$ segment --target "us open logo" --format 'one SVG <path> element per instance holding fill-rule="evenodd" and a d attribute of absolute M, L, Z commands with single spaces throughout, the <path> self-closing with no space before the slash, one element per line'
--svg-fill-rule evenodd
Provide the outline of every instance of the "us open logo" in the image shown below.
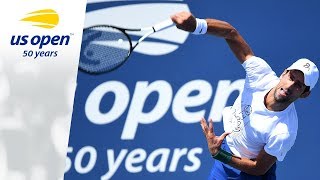
<path fill-rule="evenodd" d="M 21 21 L 28 22 L 34 26 L 36 26 L 44 28 L 49 29 L 53 28 L 57 26 L 59 22 L 59 16 L 57 12 L 55 10 L 51 9 L 44 9 L 40 10 L 28 13 L 25 18 L 21 19 Z"/>
<path fill-rule="evenodd" d="M 58 56 L 58 51 L 53 47 L 60 46 L 65 46 L 69 45 L 73 33 L 63 35 L 57 34 L 52 34 L 52 30 L 59 24 L 59 14 L 55 10 L 51 9 L 40 9 L 26 14 L 25 16 L 19 20 L 27 25 L 27 26 L 31 27 L 33 26 L 38 28 L 43 29 L 43 33 L 39 34 L 32 35 L 28 34 L 24 34 L 12 35 L 10 42 L 11 46 L 22 46 L 26 47 L 22 52 L 22 57 L 31 58 L 36 59 L 42 57 L 54 57 Z"/>

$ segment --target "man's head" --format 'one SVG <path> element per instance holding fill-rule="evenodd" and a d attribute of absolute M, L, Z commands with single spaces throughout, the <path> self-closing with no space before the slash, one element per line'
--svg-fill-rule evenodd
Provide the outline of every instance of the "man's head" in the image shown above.
<path fill-rule="evenodd" d="M 282 75 L 281 75 L 279 84 L 276 87 L 274 95 L 275 100 L 279 102 L 286 102 L 290 103 L 294 101 L 299 98 L 303 98 L 308 97 L 310 93 L 312 88 L 314 88 L 315 84 L 316 84 L 319 77 L 319 73 L 318 69 L 315 64 L 311 61 L 307 59 L 303 58 L 298 60 L 285 70 Z"/>

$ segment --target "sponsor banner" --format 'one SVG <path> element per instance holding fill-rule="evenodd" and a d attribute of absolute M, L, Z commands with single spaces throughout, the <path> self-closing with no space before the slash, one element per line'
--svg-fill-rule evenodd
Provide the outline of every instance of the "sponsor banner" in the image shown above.
<path fill-rule="evenodd" d="M 73 102 L 76 83 L 76 78 L 82 33 L 84 22 L 86 1 L 59 1 L 48 0 L 44 1 L 36 0 L 10 0 L 2 3 L 0 14 L 2 25 L 0 31 L 0 135 L 0 179 L 13 180 L 53 180 L 62 179 L 65 165 L 65 158 L 67 147 Z"/>
<path fill-rule="evenodd" d="M 222 121 L 222 111 L 225 106 L 231 105 L 242 89 L 245 73 L 224 40 L 206 35 L 198 36 L 181 31 L 174 27 L 170 27 L 147 38 L 138 46 L 124 64 L 114 71 L 97 75 L 93 75 L 80 71 L 78 72 L 77 83 L 64 179 L 84 180 L 89 179 L 137 179 L 141 180 L 184 179 L 206 179 L 214 162 L 209 153 L 199 123 L 200 117 L 213 118 L 216 134 L 223 134 Z M 248 1 L 234 2 L 226 2 L 208 1 L 200 2 L 177 0 L 156 1 L 152 0 L 140 1 L 88 0 L 84 28 L 99 25 L 110 25 L 127 28 L 140 28 L 157 23 L 180 11 L 190 11 L 200 18 L 212 17 L 228 21 L 236 27 L 251 46 L 256 55 L 266 59 L 278 75 L 296 59 L 306 57 L 313 59 L 320 67 L 317 46 L 319 38 L 314 36 L 319 25 L 314 23 L 319 15 L 315 2 L 311 3 L 264 1 L 252 3 Z M 278 163 L 278 179 L 297 179 L 301 167 L 295 166 L 294 163 L 306 163 L 311 165 L 304 169 L 303 177 L 308 176 L 312 179 L 312 173 L 317 167 L 314 160 L 309 160 L 302 157 L 306 144 L 318 147 L 313 128 L 320 125 L 316 120 L 316 109 L 319 105 L 319 86 L 315 86 L 311 97 L 296 103 L 300 121 L 299 134 L 295 145 L 282 163 Z M 80 56 L 94 57 L 95 50 L 83 48 Z M 139 32 L 128 32 L 134 43 L 144 34 Z M 107 44 L 96 39 L 96 48 L 106 48 Z M 297 18 L 303 25 L 297 25 Z M 309 103 L 314 105 L 305 108 Z M 309 124 L 312 119 L 312 128 Z"/>

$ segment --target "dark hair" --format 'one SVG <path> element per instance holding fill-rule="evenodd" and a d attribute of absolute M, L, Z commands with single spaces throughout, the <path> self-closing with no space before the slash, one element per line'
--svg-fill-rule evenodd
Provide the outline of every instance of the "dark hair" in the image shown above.
<path fill-rule="evenodd" d="M 310 86 L 306 86 L 306 87 L 303 93 L 310 91 Z"/>

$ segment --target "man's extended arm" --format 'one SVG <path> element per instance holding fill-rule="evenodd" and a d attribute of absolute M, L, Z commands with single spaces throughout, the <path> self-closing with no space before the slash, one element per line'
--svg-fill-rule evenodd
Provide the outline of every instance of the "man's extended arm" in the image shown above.
<path fill-rule="evenodd" d="M 265 174 L 271 167 L 276 161 L 276 157 L 270 155 L 266 153 L 264 149 L 262 149 L 256 159 L 252 160 L 245 158 L 240 158 L 233 156 L 231 162 L 230 160 L 229 165 L 235 168 L 247 173 L 248 174 L 255 175 L 257 176 Z"/>
<path fill-rule="evenodd" d="M 242 63 L 248 59 L 253 56 L 253 52 L 249 46 L 235 28 L 228 23 L 226 22 L 214 19 L 206 19 L 207 24 L 208 26 L 207 33 L 213 35 L 224 38 L 233 52 L 240 62 L 241 63 Z M 177 28 L 181 29 L 185 31 L 192 32 L 195 30 L 196 26 L 196 19 L 191 13 L 187 12 L 181 12 L 171 16 L 172 21 L 176 24 Z"/>

